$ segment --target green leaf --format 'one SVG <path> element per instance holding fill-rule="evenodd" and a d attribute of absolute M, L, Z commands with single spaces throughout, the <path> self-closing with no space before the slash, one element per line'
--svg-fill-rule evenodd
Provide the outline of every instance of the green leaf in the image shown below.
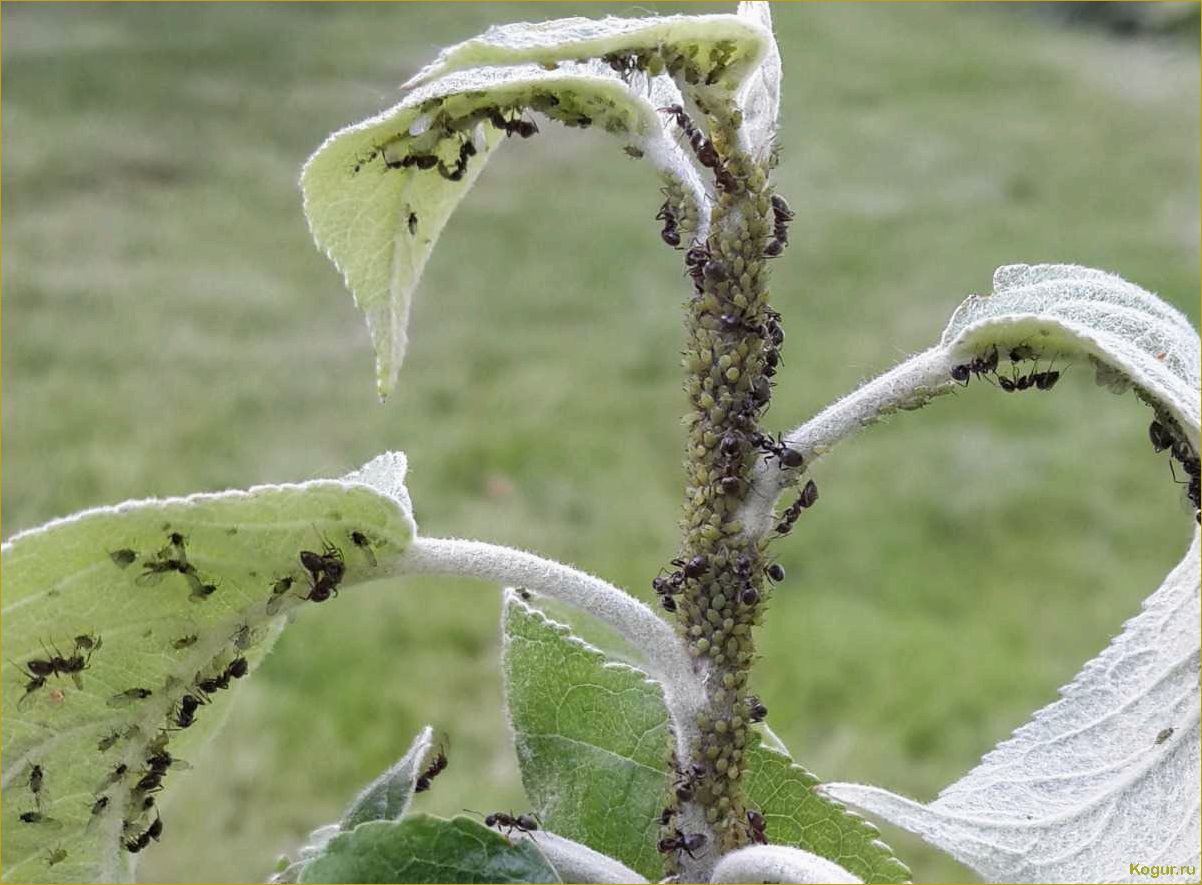
<path fill-rule="evenodd" d="M 659 813 L 665 803 L 670 781 L 667 764 L 670 749 L 668 717 L 659 686 L 638 669 L 610 659 L 518 599 L 514 593 L 507 593 L 503 614 L 505 692 L 524 786 L 545 828 L 615 858 L 653 881 L 662 877 L 662 860 L 656 849 Z"/>
<path fill-rule="evenodd" d="M 304 868 L 299 881 L 309 883 L 349 882 L 354 883 L 554 883 L 560 881 L 532 840 L 519 840 L 515 842 L 471 819 L 462 816 L 447 820 L 419 813 L 399 821 L 375 821 L 364 824 L 331 840 L 323 853 Z"/>
<path fill-rule="evenodd" d="M 297 557 L 300 550 L 322 551 L 326 541 L 340 549 L 346 565 L 342 588 L 371 578 L 406 548 L 415 531 L 403 489 L 404 457 L 398 454 L 383 456 L 345 479 L 270 486 L 176 499 L 138 501 L 87 511 L 20 534 L 4 545 L 3 663 L 3 880 L 8 881 L 110 881 L 131 879 L 134 857 L 121 844 L 146 831 L 158 812 L 144 810 L 138 783 L 149 771 L 148 759 L 160 746 L 174 758 L 163 779 L 168 785 L 178 781 L 181 764 L 220 725 L 242 666 L 253 670 L 271 646 L 290 611 L 303 604 L 309 581 Z M 87 667 L 80 672 L 42 676 L 29 670 L 54 657 Z M 186 693 L 211 701 L 195 709 L 193 726 L 180 728 L 180 701 Z M 201 693 L 196 682 L 215 678 L 218 684 Z M 288 592 L 274 593 L 278 581 L 292 579 Z M 352 542 L 352 532 L 363 533 L 363 548 Z M 122 820 L 132 821 L 132 830 L 123 834 Z M 164 833 L 178 836 L 168 820 Z"/>
<path fill-rule="evenodd" d="M 659 833 L 658 816 L 667 799 L 670 783 L 667 715 L 659 686 L 634 667 L 612 659 L 508 593 L 504 609 L 504 660 L 508 702 L 524 785 L 546 828 L 614 857 L 653 880 L 663 875 L 656 843 Z M 909 882 L 910 872 L 878 838 L 880 832 L 865 820 L 812 790 L 818 780 L 779 751 L 761 745 L 748 747 L 748 800 L 766 816 L 771 842 L 811 851 L 843 866 L 866 881 Z"/>
<path fill-rule="evenodd" d="M 879 838 L 879 830 L 861 817 L 845 810 L 841 805 L 813 791 L 820 780 L 786 755 L 761 743 L 748 749 L 748 771 L 746 788 L 749 804 L 759 810 L 767 824 L 767 835 L 773 845 L 789 846 L 808 851 L 835 862 L 865 882 L 900 883 L 910 882 L 911 872 Z"/>
<path fill-rule="evenodd" d="M 433 729 L 427 726 L 422 729 L 402 758 L 370 784 L 354 801 L 344 816 L 340 826 L 342 830 L 349 830 L 362 823 L 374 820 L 398 820 L 404 815 L 413 796 L 416 782 L 423 769 L 424 761 L 433 745 Z"/>

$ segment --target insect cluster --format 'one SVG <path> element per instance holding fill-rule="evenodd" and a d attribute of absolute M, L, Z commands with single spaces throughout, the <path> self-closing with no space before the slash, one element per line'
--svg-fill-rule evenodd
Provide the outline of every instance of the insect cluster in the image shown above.
<path fill-rule="evenodd" d="M 738 130 L 740 112 L 732 107 L 708 107 L 692 96 L 705 121 L 699 124 L 680 103 L 659 109 L 676 126 L 700 167 L 714 176 L 711 235 L 684 243 L 684 235 L 697 229 L 682 217 L 685 201 L 669 186 L 656 219 L 664 224 L 660 236 L 671 247 L 684 249 L 683 265 L 694 286 L 689 303 L 689 337 L 683 357 L 689 402 L 686 494 L 681 551 L 651 582 L 663 609 L 674 614 L 691 655 L 722 688 L 696 724 L 700 735 L 684 769 L 676 765 L 675 802 L 699 804 L 707 823 L 722 832 L 722 851 L 755 841 L 762 832 L 749 826 L 740 788 L 749 723 L 764 720 L 768 709 L 747 691 L 747 673 L 755 652 L 751 631 L 761 618 L 769 584 L 784 579 L 784 569 L 768 557 L 768 542 L 789 532 L 802 513 L 818 501 L 817 485 L 808 481 L 795 502 L 778 517 L 775 536 L 759 540 L 745 534 L 739 517 L 757 458 L 779 470 L 796 471 L 803 467 L 803 456 L 783 441 L 759 430 L 759 421 L 769 404 L 784 338 L 779 315 L 766 301 L 766 261 L 783 253 L 794 214 L 785 200 L 768 189 L 766 170 L 736 149 L 731 135 Z M 706 834 L 670 826 L 679 805 L 665 809 L 659 846 L 672 872 L 682 860 L 705 850 Z"/>
<path fill-rule="evenodd" d="M 1012 372 L 1007 376 L 998 372 L 999 354 L 996 346 L 992 346 L 982 354 L 973 358 L 969 362 L 956 365 L 949 371 L 952 379 L 966 387 L 973 377 L 982 378 L 993 383 L 992 378 L 996 378 L 996 383 L 1004 392 L 1019 392 L 1031 389 L 1044 391 L 1051 390 L 1061 378 L 1061 372 L 1052 368 L 1051 363 L 1046 370 L 1039 371 L 1040 354 L 1030 346 L 1020 345 L 1009 349 L 1008 354 Z M 1024 374 L 1017 367 L 1028 360 L 1031 364 L 1030 370 Z"/>
<path fill-rule="evenodd" d="M 15 664 L 23 678 L 27 679 L 24 685 L 25 693 L 18 702 L 18 706 L 22 706 L 33 693 L 43 688 L 50 677 L 69 676 L 79 690 L 83 688 L 82 673 L 90 667 L 92 655 L 102 647 L 102 637 L 90 634 L 82 634 L 75 637 L 72 654 L 64 656 L 53 642 L 48 650 L 43 643 L 44 657 L 28 659 L 24 665 Z"/>

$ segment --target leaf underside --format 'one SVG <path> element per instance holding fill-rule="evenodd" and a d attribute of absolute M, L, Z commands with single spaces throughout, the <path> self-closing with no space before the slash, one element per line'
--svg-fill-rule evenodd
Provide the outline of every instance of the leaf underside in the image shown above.
<path fill-rule="evenodd" d="M 3 881 L 113 881 L 131 878 L 134 857 L 121 846 L 148 830 L 158 812 L 142 806 L 158 784 L 140 781 L 154 771 L 147 760 L 163 749 L 174 759 L 162 773 L 162 784 L 177 783 L 189 753 L 215 732 L 244 672 L 258 665 L 292 612 L 309 592 L 309 579 L 297 558 L 300 550 L 322 552 L 326 541 L 340 550 L 346 564 L 342 587 L 370 579 L 380 563 L 402 553 L 413 533 L 412 519 L 402 503 L 366 485 L 336 481 L 319 481 L 175 499 L 140 501 L 88 511 L 17 536 L 4 546 L 3 647 Z M 30 673 L 55 658 L 82 672 Z M 186 692 L 201 701 L 185 725 L 180 702 Z M 361 533 L 362 547 L 352 541 L 351 532 Z M 202 680 L 217 680 L 205 690 L 197 687 Z"/>

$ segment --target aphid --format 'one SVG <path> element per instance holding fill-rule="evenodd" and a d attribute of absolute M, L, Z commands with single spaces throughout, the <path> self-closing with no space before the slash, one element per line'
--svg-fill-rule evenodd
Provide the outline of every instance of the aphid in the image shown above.
<path fill-rule="evenodd" d="M 676 814 L 676 810 L 673 806 L 669 805 L 662 810 L 659 821 L 660 826 L 666 827 Z"/>
<path fill-rule="evenodd" d="M 241 650 L 245 650 L 253 644 L 253 633 L 248 624 L 243 624 L 230 637 L 233 642 L 236 649 Z"/>
<path fill-rule="evenodd" d="M 18 707 L 22 706 L 27 700 L 31 694 L 45 686 L 46 682 L 46 676 L 38 675 L 19 665 L 17 665 L 23 675 L 30 678 L 24 685 L 25 693 L 18 702 Z"/>
<path fill-rule="evenodd" d="M 765 575 L 772 581 L 778 583 L 784 580 L 785 576 L 785 569 L 778 563 L 771 563 L 764 570 Z"/>
<path fill-rule="evenodd" d="M 705 845 L 707 840 L 705 834 L 685 834 L 676 828 L 675 836 L 667 837 L 660 839 L 657 845 L 657 850 L 661 853 L 670 853 L 676 851 L 684 851 L 691 858 L 695 857 L 693 852 L 700 850 Z"/>
<path fill-rule="evenodd" d="M 508 836 L 515 830 L 527 833 L 539 830 L 539 823 L 537 817 L 531 813 L 523 814 L 515 816 L 511 813 L 499 812 L 494 812 L 484 816 L 484 824 L 488 827 L 495 827 L 499 831 L 504 830 Z"/>
<path fill-rule="evenodd" d="M 157 791 L 162 789 L 161 785 L 163 773 L 156 771 L 150 771 L 141 778 L 135 786 L 134 790 L 144 793 Z"/>
<path fill-rule="evenodd" d="M 407 218 L 407 225 L 410 235 L 412 236 L 416 235 L 418 223 L 418 217 L 416 213 L 410 212 Z"/>
<path fill-rule="evenodd" d="M 124 843 L 124 847 L 131 853 L 137 853 L 145 849 L 149 844 L 152 839 L 158 841 L 163 829 L 161 817 L 156 815 L 156 819 L 147 830 L 135 838 L 128 840 Z"/>
<path fill-rule="evenodd" d="M 677 612 L 677 605 L 674 597 L 670 595 L 663 595 L 660 599 L 661 606 L 668 612 Z"/>
<path fill-rule="evenodd" d="M 750 607 L 758 603 L 760 599 L 760 594 L 753 587 L 748 586 L 741 591 L 740 600 L 743 605 Z"/>
<path fill-rule="evenodd" d="M 172 644 L 173 648 L 180 650 L 190 647 L 198 641 L 198 634 L 191 634 L 173 641 Z"/>
<path fill-rule="evenodd" d="M 171 557 L 145 562 L 142 574 L 134 582 L 140 586 L 152 586 L 158 584 L 167 573 L 175 572 L 190 577 L 195 577 L 196 568 L 184 559 Z"/>
<path fill-rule="evenodd" d="M 764 720 L 768 713 L 767 707 L 755 696 L 751 696 L 747 698 L 749 719 L 753 722 L 760 722 Z"/>
<path fill-rule="evenodd" d="M 414 792 L 424 792 L 430 788 L 432 780 L 448 767 L 448 760 L 444 750 L 440 747 L 436 755 L 431 763 L 419 776 L 416 780 Z"/>
<path fill-rule="evenodd" d="M 119 782 L 125 775 L 129 769 L 127 764 L 121 763 L 114 768 L 97 786 L 93 792 L 98 794 L 103 792 L 113 785 Z"/>
<path fill-rule="evenodd" d="M 752 840 L 755 844 L 769 844 L 765 833 L 766 821 L 760 812 L 752 809 L 748 809 L 746 815 Z"/>
<path fill-rule="evenodd" d="M 153 694 L 152 690 L 146 688 L 137 687 L 126 690 L 110 697 L 107 703 L 111 707 L 118 707 L 128 705 L 136 701 L 140 701 L 149 697 Z"/>
<path fill-rule="evenodd" d="M 59 847 L 49 851 L 46 856 L 47 867 L 51 867 L 65 860 L 68 855 L 67 849 Z"/>
<path fill-rule="evenodd" d="M 34 764 L 31 768 L 28 782 L 30 791 L 33 795 L 38 808 L 41 808 L 43 798 L 42 793 L 44 785 L 45 774 L 43 767 L 39 764 Z"/>
<path fill-rule="evenodd" d="M 1155 744 L 1158 745 L 1162 744 L 1170 738 L 1175 731 L 1175 727 L 1167 727 L 1158 733 L 1155 739 Z"/>
<path fill-rule="evenodd" d="M 123 548 L 116 550 L 110 551 L 109 555 L 113 562 L 120 568 L 125 569 L 131 564 L 136 561 L 137 557 L 136 551 L 128 548 Z"/>
<path fill-rule="evenodd" d="M 100 739 L 97 745 L 99 751 L 104 752 L 111 748 L 120 738 L 121 736 L 120 732 L 115 731 L 110 734 Z"/>
<path fill-rule="evenodd" d="M 295 579 L 291 576 L 286 576 L 275 581 L 272 586 L 271 591 L 271 595 L 266 604 L 266 613 L 270 615 L 275 614 L 283 604 L 286 592 L 292 588 Z"/>
<path fill-rule="evenodd" d="M 203 602 L 218 589 L 217 585 L 213 583 L 204 583 L 194 574 L 187 575 L 191 589 L 189 596 L 189 600 L 196 603 Z"/>
<path fill-rule="evenodd" d="M 110 798 L 106 795 L 102 795 L 96 799 L 92 807 L 91 812 L 92 817 L 97 816 L 107 808 L 110 802 Z"/>
<path fill-rule="evenodd" d="M 61 826 L 60 822 L 53 818 L 50 818 L 38 811 L 22 812 L 19 816 L 21 822 L 29 824 L 38 824 L 54 826 Z"/>
<path fill-rule="evenodd" d="M 99 635 L 89 634 L 82 634 L 74 637 L 74 644 L 76 652 L 81 650 L 90 652 L 94 652 L 98 650 L 102 647 L 102 639 Z"/>
<path fill-rule="evenodd" d="M 687 563 L 678 558 L 671 561 L 671 565 L 675 566 L 682 571 L 683 575 L 686 579 L 695 579 L 700 577 L 706 573 L 709 569 L 709 561 L 707 556 L 702 554 L 693 557 Z"/>
<path fill-rule="evenodd" d="M 673 766 L 678 777 L 674 785 L 674 792 L 680 802 L 688 802 L 693 798 L 695 786 L 698 779 L 704 775 L 704 767 L 697 763 L 693 763 L 687 771 L 682 770 L 674 761 Z"/>
<path fill-rule="evenodd" d="M 240 679 L 248 673 L 249 669 L 249 664 L 245 657 L 239 656 L 231 661 L 227 666 L 225 670 L 225 675 L 230 678 L 235 679 Z"/>
<path fill-rule="evenodd" d="M 300 551 L 299 556 L 301 563 L 310 574 L 313 582 L 318 583 L 324 574 L 335 587 L 341 580 L 345 572 L 344 556 L 341 550 L 328 542 L 319 532 L 318 534 L 323 543 L 323 549 L 321 553 L 305 550 Z"/>
<path fill-rule="evenodd" d="M 1155 452 L 1159 453 L 1171 447 L 1173 443 L 1172 436 L 1165 426 L 1158 421 L 1153 420 L 1149 426 L 1148 432 L 1151 443 Z"/>
<path fill-rule="evenodd" d="M 351 542 L 361 550 L 372 567 L 377 567 L 377 561 L 374 553 L 371 548 L 371 543 L 365 534 L 357 530 L 351 532 L 350 536 Z"/>

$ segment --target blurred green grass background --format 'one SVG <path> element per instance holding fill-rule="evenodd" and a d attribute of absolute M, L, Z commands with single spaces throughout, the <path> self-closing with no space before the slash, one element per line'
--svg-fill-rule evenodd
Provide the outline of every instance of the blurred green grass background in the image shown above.
<path fill-rule="evenodd" d="M 444 46 L 502 20 L 679 11 L 672 5 L 465 4 L 3 5 L 4 536 L 92 504 L 342 474 L 387 448 L 407 451 L 418 522 L 427 535 L 483 537 L 575 563 L 649 598 L 648 580 L 675 551 L 683 436 L 677 364 L 686 281 L 656 232 L 657 179 L 600 134 L 545 127 L 538 139 L 505 147 L 447 229 L 419 291 L 398 392 L 386 406 L 376 402 L 369 339 L 350 298 L 308 237 L 295 184 L 300 164 L 330 131 L 392 103 L 397 85 Z M 1069 261 L 1115 270 L 1199 318 L 1198 39 L 1118 39 L 1101 29 L 1068 29 L 1021 9 L 979 5 L 805 4 L 775 6 L 785 73 L 779 187 L 799 213 L 773 289 L 789 335 L 769 425 L 784 429 L 936 337 L 954 307 L 1005 262 Z M 766 621 L 756 685 L 795 756 L 825 779 L 872 781 L 927 801 L 1042 705 L 1114 634 L 1182 553 L 1192 525 L 1164 462 L 1146 443 L 1147 410 L 1095 388 L 1088 366 L 1075 366 L 1053 393 L 1006 396 L 982 383 L 862 436 L 814 469 L 823 499 L 779 550 L 789 574 Z M 418 807 L 437 812 L 524 806 L 499 697 L 497 593 L 484 585 L 428 580 L 372 586 L 304 612 L 242 695 L 223 734 L 165 794 L 166 841 L 147 853 L 139 874 L 147 881 L 253 881 L 398 755 L 426 721 L 450 733 L 451 767 Z M 889 828 L 885 835 L 923 881 L 963 880 L 970 872 Z"/>

